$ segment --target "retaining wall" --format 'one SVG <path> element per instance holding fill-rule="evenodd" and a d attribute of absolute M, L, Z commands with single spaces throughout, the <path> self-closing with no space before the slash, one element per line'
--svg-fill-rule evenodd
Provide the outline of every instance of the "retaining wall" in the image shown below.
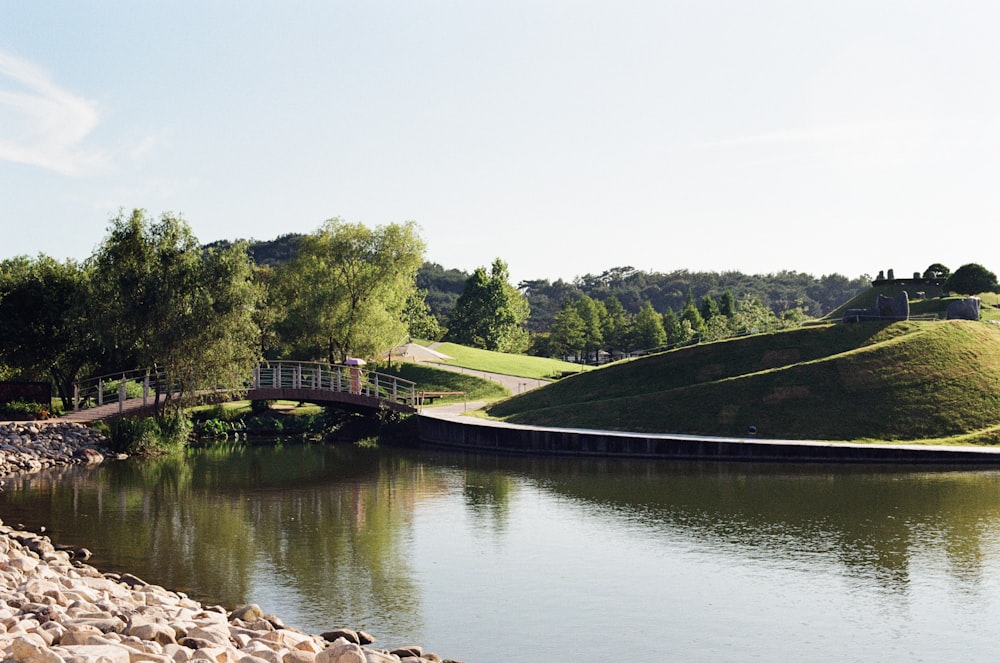
<path fill-rule="evenodd" d="M 809 462 L 876 462 L 945 464 L 1000 463 L 1000 450 L 991 448 L 890 444 L 858 444 L 811 441 L 764 440 L 749 438 L 720 438 L 680 435 L 658 435 L 519 426 L 466 418 L 445 418 L 421 413 L 418 417 L 418 437 L 423 444 L 495 453 L 542 455 L 593 456 L 632 458 Z"/>

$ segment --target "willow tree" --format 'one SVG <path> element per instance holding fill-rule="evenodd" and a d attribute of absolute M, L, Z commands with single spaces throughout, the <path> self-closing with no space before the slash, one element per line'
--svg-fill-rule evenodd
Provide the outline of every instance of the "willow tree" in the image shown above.
<path fill-rule="evenodd" d="M 303 358 L 325 358 L 332 363 L 340 363 L 351 357 L 371 359 L 388 350 L 407 337 L 407 325 L 404 314 L 407 302 L 416 289 L 416 274 L 423 262 L 424 244 L 413 222 L 381 226 L 371 229 L 360 223 L 349 223 L 334 217 L 314 233 L 303 237 L 297 257 L 279 270 L 272 294 L 284 306 L 284 319 L 277 325 L 285 354 Z"/>
<path fill-rule="evenodd" d="M 259 357 L 259 331 L 253 317 L 261 294 L 245 246 L 238 244 L 221 249 L 203 249 L 184 220 L 166 213 L 154 222 L 140 209 L 129 214 L 121 213 L 112 220 L 107 237 L 92 257 L 95 316 L 106 350 L 105 361 L 116 369 L 149 368 L 165 374 L 173 388 L 167 398 L 181 405 L 203 387 L 242 389 Z"/>

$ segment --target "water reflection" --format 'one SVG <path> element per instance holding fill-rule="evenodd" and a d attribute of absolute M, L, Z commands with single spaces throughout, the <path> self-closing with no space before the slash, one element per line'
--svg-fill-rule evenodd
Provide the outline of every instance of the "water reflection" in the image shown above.
<path fill-rule="evenodd" d="M 1000 584 L 1000 472 L 845 466 L 680 463 L 551 458 L 509 458 L 389 449 L 307 445 L 282 448 L 219 447 L 175 457 L 116 463 L 94 470 L 74 469 L 7 479 L 0 501 L 0 518 L 34 528 L 45 525 L 55 541 L 89 547 L 99 568 L 132 572 L 153 582 L 229 606 L 254 601 L 293 624 L 316 631 L 345 624 L 379 633 L 384 644 L 418 642 L 468 660 L 538 660 L 543 641 L 556 661 L 570 644 L 615 624 L 639 633 L 646 649 L 671 657 L 727 659 L 726 641 L 762 641 L 756 655 L 779 659 L 790 653 L 778 644 L 789 631 L 825 647 L 824 635 L 806 624 L 811 620 L 832 621 L 830 628 L 882 629 L 882 640 L 852 642 L 857 657 L 885 654 L 887 640 L 925 648 L 1000 617 L 992 598 Z M 534 636 L 531 650 L 510 650 L 508 633 L 514 627 Z M 581 659 L 602 658 L 595 649 Z"/>

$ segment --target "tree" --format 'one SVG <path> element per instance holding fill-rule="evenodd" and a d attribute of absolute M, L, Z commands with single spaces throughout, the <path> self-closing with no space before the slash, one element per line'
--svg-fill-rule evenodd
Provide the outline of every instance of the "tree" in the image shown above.
<path fill-rule="evenodd" d="M 603 305 L 588 296 L 585 295 L 576 301 L 575 307 L 584 326 L 584 339 L 583 348 L 585 357 L 588 361 L 592 359 L 596 361 L 598 352 L 603 343 L 603 336 L 601 324 L 602 313 L 606 316 L 606 310 Z"/>
<path fill-rule="evenodd" d="M 722 294 L 719 299 L 718 307 L 719 313 L 728 318 L 732 318 L 737 310 L 737 303 L 734 296 L 730 290 L 725 290 Z"/>
<path fill-rule="evenodd" d="M 529 339 L 527 330 L 523 326 L 529 315 L 529 307 L 526 298 L 509 283 L 509 275 L 506 263 L 498 258 L 493 262 L 489 275 L 483 267 L 477 268 L 467 281 L 451 315 L 445 340 L 465 345 L 501 352 L 521 352 L 527 348 Z"/>
<path fill-rule="evenodd" d="M 73 261 L 61 262 L 41 254 L 36 260 L 20 257 L 0 262 L 0 362 L 17 371 L 23 377 L 34 380 L 52 380 L 66 410 L 72 407 L 73 385 L 81 371 L 97 353 L 95 331 L 87 321 L 87 312 L 90 307 L 87 272 L 83 266 Z"/>
<path fill-rule="evenodd" d="M 581 318 L 577 309 L 572 303 L 567 302 L 564 306 L 556 315 L 549 334 L 549 348 L 565 360 L 571 355 L 579 356 L 583 349 L 586 335 L 585 324 Z"/>
<path fill-rule="evenodd" d="M 685 337 L 681 322 L 676 313 L 672 309 L 668 309 L 662 316 L 663 326 L 665 331 L 667 344 L 671 345 L 684 342 L 689 339 Z"/>
<path fill-rule="evenodd" d="M 680 314 L 680 320 L 689 324 L 692 336 L 699 336 L 703 333 L 705 324 L 704 319 L 697 307 L 695 306 L 693 293 L 689 290 L 686 302 Z"/>
<path fill-rule="evenodd" d="M 960 267 L 948 277 L 944 285 L 945 289 L 961 294 L 972 295 L 987 292 L 1000 292 L 996 275 L 981 265 L 974 263 L 970 263 Z"/>
<path fill-rule="evenodd" d="M 602 331 L 605 346 L 612 355 L 617 351 L 625 350 L 628 343 L 628 338 L 630 322 L 630 316 L 617 297 L 612 295 L 603 301 L 605 314 L 601 321 Z"/>
<path fill-rule="evenodd" d="M 116 370 L 147 367 L 164 373 L 172 388 L 166 397 L 177 409 L 195 395 L 196 390 L 205 386 L 241 389 L 259 357 L 259 331 L 254 319 L 261 291 L 254 279 L 253 266 L 243 243 L 219 250 L 203 250 L 183 219 L 165 213 L 157 222 L 147 218 L 144 210 L 136 210 L 129 215 L 122 213 L 112 220 L 107 237 L 88 263 L 94 274 L 94 317 L 105 347 L 104 360 L 114 363 Z M 181 398 L 173 399 L 175 388 Z"/>
<path fill-rule="evenodd" d="M 438 319 L 432 313 L 426 300 L 427 290 L 415 289 L 411 293 L 407 300 L 404 312 L 404 317 L 407 327 L 408 335 L 413 338 L 435 341 L 440 339 L 442 332 Z"/>
<path fill-rule="evenodd" d="M 775 329 L 778 325 L 778 321 L 774 313 L 767 307 L 763 305 L 757 297 L 747 295 L 739 302 L 738 311 L 730 323 L 734 333 L 743 334 L 759 333 Z"/>
<path fill-rule="evenodd" d="M 405 311 L 406 304 L 416 290 L 415 279 L 423 260 L 424 244 L 414 223 L 392 224 L 371 229 L 359 223 L 348 223 L 335 218 L 325 222 L 319 230 L 302 238 L 298 256 L 279 271 L 276 290 L 288 308 L 285 318 L 278 326 L 284 354 L 296 354 L 303 358 L 325 358 L 332 363 L 340 363 L 351 357 L 371 359 L 388 350 L 406 338 L 408 333 Z"/>
<path fill-rule="evenodd" d="M 949 268 L 940 263 L 934 263 L 927 268 L 922 275 L 924 279 L 947 279 L 951 273 Z"/>
<path fill-rule="evenodd" d="M 702 319 L 706 322 L 710 321 L 712 317 L 714 317 L 720 314 L 720 310 L 718 304 L 711 296 L 706 294 L 702 298 L 699 309 Z"/>
<path fill-rule="evenodd" d="M 633 324 L 633 341 L 637 349 L 652 349 L 661 347 L 666 344 L 666 334 L 663 327 L 662 317 L 654 310 L 651 303 L 646 301 L 635 317 Z"/>

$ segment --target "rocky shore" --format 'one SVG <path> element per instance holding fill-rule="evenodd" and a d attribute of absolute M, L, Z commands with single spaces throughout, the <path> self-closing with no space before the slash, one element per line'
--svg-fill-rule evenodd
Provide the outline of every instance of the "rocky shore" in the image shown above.
<path fill-rule="evenodd" d="M 45 536 L 0 524 L 0 651 L 4 660 L 22 663 L 135 663 L 141 661 L 172 663 L 202 660 L 217 663 L 441 663 L 442 658 L 415 645 L 390 651 L 371 646 L 374 640 L 363 632 L 344 629 L 311 635 L 284 625 L 278 617 L 264 614 L 257 605 L 247 605 L 228 611 L 218 606 L 209 606 L 127 574 L 102 573 L 83 561 L 90 555 L 85 549 L 60 549 Z M 102 439 L 95 431 L 73 424 L 0 424 L 0 474 L 33 471 L 65 464 L 99 462 L 105 456 L 100 450 Z"/>
<path fill-rule="evenodd" d="M 101 450 L 105 442 L 102 434 L 81 424 L 43 421 L 39 422 L 24 422 L 0 423 L 0 476 L 26 472 L 33 472 L 54 467 L 72 464 L 100 464 L 106 455 Z"/>

